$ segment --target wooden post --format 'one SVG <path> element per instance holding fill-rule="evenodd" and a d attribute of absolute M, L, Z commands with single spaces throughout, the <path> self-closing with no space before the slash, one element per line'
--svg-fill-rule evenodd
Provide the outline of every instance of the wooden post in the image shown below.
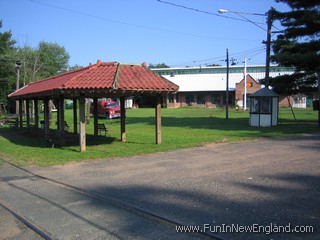
<path fill-rule="evenodd" d="M 125 97 L 120 97 L 120 101 L 121 117 L 121 140 L 122 142 L 126 142 L 126 136 L 125 119 Z"/>
<path fill-rule="evenodd" d="M 80 151 L 82 152 L 86 151 L 86 130 L 85 125 L 86 121 L 85 110 L 85 97 L 81 95 L 79 99 L 79 109 L 80 127 Z"/>
<path fill-rule="evenodd" d="M 44 128 L 46 141 L 48 139 L 49 131 L 49 122 L 50 118 L 49 107 L 49 100 L 50 99 L 46 98 L 44 100 Z"/>
<path fill-rule="evenodd" d="M 38 129 L 39 127 L 39 118 L 38 103 L 38 99 L 36 99 L 38 98 L 34 99 L 34 110 L 35 118 L 34 116 L 35 122 L 35 129 Z"/>
<path fill-rule="evenodd" d="M 60 125 L 60 109 L 59 111 L 60 107 L 60 101 L 59 103 L 60 99 L 58 97 L 55 102 L 57 103 L 56 108 L 57 108 L 56 117 L 57 129 L 60 130 L 61 130 Z"/>
<path fill-rule="evenodd" d="M 29 99 L 26 99 L 26 127 L 29 128 L 30 126 L 30 114 L 29 103 Z"/>
<path fill-rule="evenodd" d="M 94 135 L 97 136 L 98 134 L 98 100 L 95 96 L 95 98 L 93 98 L 93 108 L 94 124 Z"/>
<path fill-rule="evenodd" d="M 75 99 L 77 98 L 73 99 L 73 117 L 74 133 L 76 134 L 78 133 L 77 120 L 77 99 Z"/>
<path fill-rule="evenodd" d="M 65 144 L 65 133 L 64 128 L 65 128 L 64 111 L 64 97 L 65 96 L 61 95 L 58 100 L 58 117 L 59 115 L 58 124 L 59 128 L 60 142 L 61 146 L 64 146 Z"/>
<path fill-rule="evenodd" d="M 23 113 L 22 108 L 23 104 L 23 100 L 19 99 L 18 104 L 19 102 L 19 119 L 20 117 L 19 121 L 20 120 L 19 122 L 19 126 L 22 130 L 23 124 Z"/>
<path fill-rule="evenodd" d="M 90 112 L 91 104 L 91 100 L 89 97 L 87 100 L 87 116 L 86 123 L 89 124 L 90 124 Z"/>
<path fill-rule="evenodd" d="M 160 95 L 158 95 L 156 101 L 155 116 L 156 114 L 156 144 L 160 144 L 162 143 L 162 139 L 161 122 L 161 108 L 162 96 Z"/>

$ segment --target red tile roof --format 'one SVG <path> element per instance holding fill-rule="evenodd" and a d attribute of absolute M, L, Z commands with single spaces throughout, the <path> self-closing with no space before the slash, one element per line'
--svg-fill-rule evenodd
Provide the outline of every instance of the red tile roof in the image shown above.
<path fill-rule="evenodd" d="M 151 92 L 166 93 L 178 91 L 178 86 L 159 75 L 149 70 L 145 66 L 137 65 L 122 64 L 115 62 L 110 62 L 104 63 L 98 60 L 97 64 L 92 65 L 59 75 L 41 80 L 39 81 L 30 83 L 24 87 L 10 94 L 9 97 L 26 97 L 49 94 L 58 94 L 65 90 L 100 90 L 98 89 L 107 90 L 111 90 L 115 92 L 120 91 L 126 91 L 137 92 L 141 91 L 146 92 Z"/>

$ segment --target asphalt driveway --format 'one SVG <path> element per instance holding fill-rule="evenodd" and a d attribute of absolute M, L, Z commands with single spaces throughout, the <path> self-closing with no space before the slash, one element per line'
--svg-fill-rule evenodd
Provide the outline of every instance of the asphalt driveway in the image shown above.
<path fill-rule="evenodd" d="M 33 172 L 90 191 L 127 202 L 169 218 L 186 225 L 200 227 L 201 231 L 210 232 L 219 237 L 225 239 L 320 239 L 320 134 L 316 134 L 282 139 L 262 139 L 232 144 L 210 144 L 202 147 L 178 150 L 169 152 L 113 159 L 88 161 L 44 168 L 34 167 L 28 168 Z M 59 219 L 50 220 L 58 223 Z"/>

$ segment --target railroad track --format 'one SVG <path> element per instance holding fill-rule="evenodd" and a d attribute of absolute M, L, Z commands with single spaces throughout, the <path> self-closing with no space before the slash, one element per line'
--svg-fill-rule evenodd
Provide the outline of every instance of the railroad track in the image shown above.
<path fill-rule="evenodd" d="M 0 206 L 2 207 L 16 218 L 30 229 L 40 236 L 41 237 L 47 240 L 51 240 L 55 239 L 51 236 L 51 234 L 41 227 L 35 224 L 20 213 L 16 210 L 12 208 L 5 203 L 0 199 Z"/>
<path fill-rule="evenodd" d="M 123 201 L 94 192 L 89 191 L 47 177 L 37 174 L 36 174 L 29 170 L 11 163 L 5 160 L 2 160 L 12 167 L 21 171 L 31 177 L 39 179 L 46 182 L 48 184 L 74 192 L 79 195 L 102 202 L 104 204 L 110 205 L 117 209 L 123 210 L 138 217 L 153 223 L 160 227 L 164 229 L 172 229 L 172 233 L 174 234 L 177 226 L 185 226 L 178 222 L 142 208 L 133 205 Z M 12 214 L 18 219 L 35 232 L 45 239 L 56 239 L 54 234 L 50 233 L 50 230 L 45 229 L 26 217 L 21 213 L 2 200 L 0 199 L 0 205 Z M 192 232 L 181 234 L 181 239 L 193 238 L 198 239 L 222 239 L 209 232 L 197 231 L 199 232 Z M 125 239 L 128 237 L 124 237 L 116 231 L 111 231 L 106 228 L 102 230 L 105 231 L 116 239 Z M 37 198 L 41 198 L 40 194 Z"/>

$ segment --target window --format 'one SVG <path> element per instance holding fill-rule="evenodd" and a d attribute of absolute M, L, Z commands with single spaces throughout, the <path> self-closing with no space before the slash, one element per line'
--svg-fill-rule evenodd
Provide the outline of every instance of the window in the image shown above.
<path fill-rule="evenodd" d="M 259 113 L 259 98 L 251 98 L 250 103 L 250 112 L 253 113 Z"/>
<path fill-rule="evenodd" d="M 255 98 L 251 98 L 250 108 L 250 112 L 253 113 L 265 113 L 263 114 L 269 113 L 270 115 L 271 111 L 271 98 L 269 97 L 253 97 Z"/>
<path fill-rule="evenodd" d="M 168 98 L 168 102 L 170 103 L 174 103 L 174 96 L 173 95 L 169 95 Z"/>
<path fill-rule="evenodd" d="M 197 104 L 202 105 L 206 104 L 205 103 L 205 95 L 201 94 L 202 95 L 198 95 L 197 98 Z"/>
<path fill-rule="evenodd" d="M 271 113 L 271 98 L 267 97 L 262 97 L 261 99 L 260 97 L 261 105 L 260 103 L 261 107 L 260 112 L 263 113 Z"/>
<path fill-rule="evenodd" d="M 187 95 L 186 98 L 186 102 L 189 106 L 193 104 L 194 102 L 194 95 Z"/>
<path fill-rule="evenodd" d="M 220 103 L 220 94 L 212 94 L 211 97 L 211 103 L 217 105 L 221 104 Z"/>
<path fill-rule="evenodd" d="M 176 93 L 176 103 L 179 103 L 180 102 L 179 97 L 178 93 L 177 95 Z"/>

